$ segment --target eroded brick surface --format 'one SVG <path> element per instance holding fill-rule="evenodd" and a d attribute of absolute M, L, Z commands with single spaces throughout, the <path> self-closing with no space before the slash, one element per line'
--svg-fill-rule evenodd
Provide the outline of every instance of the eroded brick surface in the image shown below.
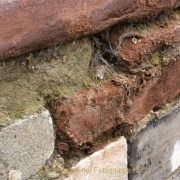
<path fill-rule="evenodd" d="M 0 2 L 1 5 L 0 10 L 0 20 L 0 28 L 1 30 L 0 35 L 1 39 L 0 46 L 0 59 L 2 60 L 11 57 L 17 56 L 21 54 L 27 53 L 33 50 L 46 47 L 54 43 L 61 42 L 66 42 L 70 40 L 76 39 L 82 36 L 96 33 L 120 22 L 135 21 L 144 19 L 172 9 L 179 5 L 179 0 L 165 0 L 157 1 L 135 0 L 114 0 L 116 1 L 108 0 L 96 0 L 92 1 L 90 0 L 86 1 L 80 0 L 68 0 L 64 1 L 54 0 L 52 4 L 52 0 L 41 1 L 33 0 L 29 1 L 25 0 L 11 1 L 6 1 L 4 0 Z"/>
<path fill-rule="evenodd" d="M 88 142 L 93 144 L 93 140 L 105 131 L 106 131 L 123 123 L 124 119 L 122 112 L 123 112 L 123 98 L 121 88 L 122 87 L 114 85 L 111 81 L 103 87 L 99 87 L 92 89 L 86 89 L 81 91 L 71 98 L 63 101 L 57 99 L 52 101 L 53 115 L 56 123 L 58 127 L 61 132 L 58 132 L 59 137 L 61 137 L 61 133 L 65 133 L 67 136 L 62 137 L 61 141 L 65 141 L 72 138 L 75 143 L 79 145 L 84 144 Z M 61 143 L 58 147 L 66 146 Z"/>
<path fill-rule="evenodd" d="M 108 61 L 108 58 L 111 54 L 115 60 L 109 62 L 114 65 L 114 69 L 118 72 L 117 66 L 127 66 L 122 61 L 129 63 L 128 70 L 121 70 L 121 72 L 104 85 L 88 88 L 81 91 L 69 98 L 63 99 L 56 99 L 52 100 L 52 114 L 57 125 L 58 128 L 57 135 L 59 141 L 56 144 L 61 154 L 68 152 L 71 149 L 79 147 L 86 149 L 91 148 L 98 137 L 109 131 L 113 132 L 118 127 L 123 124 L 133 124 L 145 117 L 152 109 L 157 110 L 168 102 L 170 102 L 180 95 L 180 82 L 179 78 L 180 74 L 179 41 L 178 25 L 171 25 L 162 29 L 157 27 L 156 29 L 152 31 L 150 37 L 145 33 L 142 42 L 139 41 L 140 46 L 134 43 L 131 36 L 123 39 L 122 46 L 121 48 L 108 49 L 108 53 L 111 49 L 109 56 L 102 56 Z M 121 55 L 126 46 L 126 52 L 131 52 L 133 46 L 132 58 L 134 54 L 135 59 L 131 61 L 125 58 Z M 161 54 L 154 58 L 159 60 L 157 64 L 152 64 L 152 58 L 147 57 L 149 53 L 155 54 L 158 50 Z M 165 34 L 166 40 L 163 39 L 163 31 Z M 139 58 L 144 56 L 145 57 L 140 60 Z M 114 45 L 116 43 L 117 37 L 114 42 Z M 152 46 L 153 43 L 158 46 Z M 113 45 L 113 41 L 109 43 Z M 140 54 L 137 57 L 136 54 Z"/>

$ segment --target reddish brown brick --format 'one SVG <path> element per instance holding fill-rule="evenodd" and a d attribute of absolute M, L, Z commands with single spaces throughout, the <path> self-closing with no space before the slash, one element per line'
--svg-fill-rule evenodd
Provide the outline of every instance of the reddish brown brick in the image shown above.
<path fill-rule="evenodd" d="M 0 46 L 0 59 L 1 61 L 7 58 L 17 56 L 38 49 L 46 47 L 56 42 L 62 43 L 76 39 L 82 36 L 96 33 L 108 28 L 109 27 L 121 22 L 135 21 L 150 17 L 162 12 L 171 10 L 180 4 L 180 0 L 163 0 L 159 1 L 135 0 L 94 0 L 85 0 L 87 1 L 79 0 L 54 0 L 53 2 L 50 0 L 27 0 L 7 1 L 1 1 L 0 14 L 0 35 L 1 39 Z"/>

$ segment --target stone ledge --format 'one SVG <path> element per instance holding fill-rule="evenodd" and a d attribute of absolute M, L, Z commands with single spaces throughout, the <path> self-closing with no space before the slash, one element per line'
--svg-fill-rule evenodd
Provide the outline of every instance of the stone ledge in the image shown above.
<path fill-rule="evenodd" d="M 146 85 L 139 91 L 135 88 L 137 88 L 134 84 L 131 79 L 126 78 L 128 86 L 124 89 L 122 79 L 114 79 L 105 85 L 94 88 L 90 88 L 80 91 L 72 97 L 64 100 L 58 99 L 54 99 L 52 102 L 52 112 L 54 120 L 58 127 L 57 136 L 60 142 L 59 144 L 57 141 L 57 146 L 62 154 L 68 151 L 69 147 L 74 148 L 80 147 L 85 149 L 91 147 L 96 139 L 104 133 L 108 132 L 110 130 L 115 130 L 120 125 L 124 123 L 133 124 L 145 117 L 152 109 L 160 108 L 168 102 L 172 101 L 180 95 L 180 78 L 179 80 L 180 72 L 179 70 L 180 66 L 180 60 L 178 60 L 173 64 L 169 64 L 163 71 L 163 72 L 159 78 L 153 78 L 147 81 Z"/>

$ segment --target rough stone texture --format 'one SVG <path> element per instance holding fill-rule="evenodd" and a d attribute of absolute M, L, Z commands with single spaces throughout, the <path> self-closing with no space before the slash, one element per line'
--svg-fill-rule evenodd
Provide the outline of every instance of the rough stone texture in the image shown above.
<path fill-rule="evenodd" d="M 119 140 L 110 144 L 103 149 L 99 151 L 98 151 L 86 158 L 82 160 L 75 166 L 71 168 L 71 173 L 74 169 L 75 172 L 68 178 L 65 179 L 68 180 L 93 180 L 91 179 L 98 180 L 117 180 L 121 179 L 124 180 L 128 180 L 127 158 L 127 146 L 126 139 L 122 136 Z"/>
<path fill-rule="evenodd" d="M 59 45 L 53 46 L 43 50 L 34 52 L 30 54 L 5 61 L 0 63 L 0 124 L 3 125 L 14 123 L 19 118 L 23 119 L 24 114 L 28 113 L 30 111 L 45 105 L 44 104 L 52 98 L 58 96 L 69 96 L 74 93 L 87 86 L 91 85 L 91 79 L 88 75 L 89 65 L 92 57 L 93 49 L 90 38 L 84 38 L 64 45 Z"/>
<path fill-rule="evenodd" d="M 174 99 L 180 95 L 179 77 L 179 73 L 180 61 L 179 60 L 174 64 L 170 65 L 164 69 L 162 75 L 158 80 L 153 78 L 152 79 L 146 86 L 141 94 L 141 96 L 139 96 L 135 99 L 136 98 L 133 98 L 133 102 L 130 108 L 129 109 L 127 116 L 127 120 L 133 121 L 135 122 L 141 119 L 147 114 L 148 114 L 151 109 L 155 109 L 163 106 L 166 102 L 170 102 Z M 179 59 L 179 57 L 176 57 L 176 59 Z"/>
<path fill-rule="evenodd" d="M 177 176 L 171 179 L 172 180 L 180 180 L 180 175 L 177 175 Z"/>
<path fill-rule="evenodd" d="M 138 32 L 134 31 L 136 32 L 126 33 L 122 34 L 122 32 L 118 32 L 117 28 L 113 29 L 114 37 L 116 32 L 117 39 L 116 37 L 117 40 L 119 39 L 118 37 L 122 38 L 122 41 L 119 53 L 120 56 L 123 57 L 123 60 L 127 61 L 131 64 L 129 64 L 130 67 L 138 63 L 143 62 L 146 56 L 149 55 L 153 54 L 156 50 L 165 45 L 171 45 L 175 43 L 180 41 L 180 35 L 179 33 L 180 29 L 180 25 L 176 24 L 172 24 L 167 27 L 163 28 L 154 28 L 154 30 L 146 31 L 142 33 Z M 114 46 L 118 46 L 119 41 L 115 41 L 116 42 L 111 41 Z M 135 45 L 132 41 L 134 35 L 137 42 Z M 122 42 L 125 41 L 125 43 Z"/>
<path fill-rule="evenodd" d="M 179 5 L 179 0 L 161 0 L 157 1 L 135 0 L 94 0 L 65 0 L 53 0 L 53 4 L 51 0 L 30 0 L 6 1 L 0 1 L 0 22 L 0 35 L 1 39 L 0 46 L 0 58 L 1 60 L 29 52 L 33 50 L 46 47 L 53 43 L 60 42 L 66 42 L 70 40 L 76 39 L 82 36 L 96 33 L 120 22 L 135 21 L 162 13 L 162 12 L 171 10 Z"/>
<path fill-rule="evenodd" d="M 101 32 L 99 37 L 104 46 L 101 47 L 105 52 L 107 57 L 107 61 L 115 65 L 115 70 L 128 71 L 134 74 L 138 72 L 138 64 L 145 62 L 149 59 L 151 59 L 151 65 L 157 66 L 162 59 L 164 66 L 168 64 L 170 58 L 172 58 L 172 53 L 170 57 L 164 56 L 165 52 L 167 55 L 166 48 L 170 46 L 173 46 L 180 41 L 180 36 L 179 34 L 180 28 L 179 24 L 180 14 L 179 10 L 176 10 L 175 13 L 169 14 L 170 15 L 165 14 L 159 15 L 153 20 L 153 24 L 150 20 L 146 23 L 129 24 L 125 26 L 120 26 L 118 25 L 114 26 L 107 31 Z M 174 56 L 179 54 L 179 50 L 174 47 L 174 53 L 172 50 Z"/>
<path fill-rule="evenodd" d="M 134 124 L 147 115 L 151 110 L 155 112 L 166 103 L 175 100 L 180 94 L 180 39 L 179 30 L 180 32 L 178 9 L 176 14 L 168 12 L 178 5 L 179 1 L 162 0 L 158 1 L 129 0 L 125 1 L 119 0 L 81 1 L 53 1 L 53 3 L 48 0 L 32 1 L 19 0 L 17 1 L 1 1 L 0 14 L 4 18 L 0 18 L 1 39 L 0 46 L 0 82 L 0 102 L 0 128 L 15 122 L 24 116 L 26 112 L 45 104 L 51 107 L 53 117 L 57 127 L 57 135 L 56 146 L 59 152 L 67 159 L 71 158 L 70 166 L 82 158 L 81 153 L 87 154 L 92 153 L 93 146 L 104 144 L 100 140 L 111 138 L 122 133 L 123 127 Z M 31 166 L 31 162 L 34 157 L 33 153 L 24 156 L 19 153 L 25 147 L 16 148 L 16 152 L 12 153 L 14 146 L 18 142 L 21 146 L 24 141 L 18 141 L 19 134 L 23 130 L 22 138 L 26 132 L 20 127 L 23 123 L 9 127 L 10 131 L 9 136 L 14 132 L 12 127 L 18 127 L 18 133 L 14 135 L 16 140 L 12 146 L 11 139 L 1 147 L 0 164 L 2 175 L 8 176 L 12 178 L 18 173 L 24 178 L 34 175 L 31 179 L 36 179 L 37 168 L 41 167 L 48 157 L 39 157 L 36 167 Z M 87 38 L 83 38 L 64 45 L 57 45 L 16 58 L 3 61 L 3 59 L 44 47 L 56 42 L 65 42 L 86 35 L 97 32 L 117 23 L 129 22 L 137 19 L 141 20 L 150 16 L 153 18 L 145 23 L 135 23 L 123 25 L 119 24 L 103 32 Z M 178 160 L 180 144 L 178 140 L 174 143 L 171 158 L 171 171 L 173 172 L 180 164 Z M 47 172 L 43 171 L 42 178 L 56 178 L 61 174 L 55 171 Z M 62 168 L 62 158 L 57 159 L 45 167 L 55 167 Z M 41 144 L 45 142 L 35 134 L 31 136 Z M 164 177 L 170 174 L 169 169 L 162 173 Z M 7 128 L 3 128 L 0 136 L 6 133 Z M 44 126 L 38 130 L 48 133 Z M 153 17 L 152 16 L 163 12 L 168 13 Z M 47 150 L 48 143 L 41 145 Z M 146 167 L 152 165 L 149 159 Z M 91 77 L 95 73 L 96 80 Z M 127 133 L 133 134 L 129 128 Z M 24 165 L 30 163 L 31 168 Z M 35 124 L 36 131 L 39 125 Z M 28 142 L 32 139 L 27 136 Z M 79 178 L 71 175 L 71 178 Z M 36 14 L 36 18 L 31 14 Z M 6 153 L 4 148 L 8 149 Z"/>
<path fill-rule="evenodd" d="M 153 180 L 155 179 L 160 180 L 166 178 L 176 170 L 180 164 L 179 157 L 180 156 L 179 149 L 179 140 L 180 135 L 179 128 L 180 123 L 179 119 L 180 115 L 180 107 L 173 111 L 168 115 L 160 119 L 155 119 L 148 123 L 147 127 L 141 130 L 132 140 L 129 146 L 129 150 L 128 154 L 129 156 L 129 168 L 141 168 L 144 170 L 139 173 L 132 173 L 128 176 L 130 180 L 143 180 L 141 179 Z"/>
<path fill-rule="evenodd" d="M 155 23 L 151 23 L 150 25 L 138 24 L 129 33 L 123 32 L 131 27 L 127 26 L 123 27 L 116 26 L 109 30 L 109 32 L 102 32 L 100 35 L 93 39 L 95 43 L 95 47 L 93 61 L 99 61 L 100 57 L 100 52 L 102 52 L 102 58 L 112 66 L 117 73 L 105 86 L 101 85 L 91 88 L 84 89 L 69 98 L 57 98 L 52 101 L 52 114 L 56 123 L 58 128 L 57 137 L 59 141 L 56 144 L 61 154 L 68 152 L 75 148 L 91 149 L 97 138 L 110 131 L 116 133 L 116 129 L 123 124 L 134 124 L 149 114 L 151 110 L 156 111 L 165 104 L 174 100 L 180 95 L 180 51 L 179 20 L 178 10 L 174 20 L 170 20 L 168 16 L 164 15 L 157 17 Z M 162 23 L 168 23 L 168 25 L 162 25 Z M 134 43 L 136 38 L 138 43 Z M 102 63 L 102 67 L 106 67 Z M 120 68 L 127 68 L 125 69 L 118 69 Z"/>
<path fill-rule="evenodd" d="M 46 161 L 46 164 L 42 167 L 38 169 L 38 173 L 34 175 L 27 179 L 30 180 L 43 180 L 41 179 L 45 180 L 54 179 L 64 176 L 61 173 L 64 168 L 64 160 L 56 150 L 56 148 L 50 158 Z"/>
<path fill-rule="evenodd" d="M 168 65 L 163 71 L 160 77 L 151 79 L 147 81 L 145 86 L 140 90 L 136 90 L 136 86 L 132 83 L 131 79 L 127 80 L 127 88 L 123 88 L 123 79 L 115 79 L 103 86 L 83 90 L 76 94 L 71 98 L 64 100 L 56 99 L 52 101 L 52 111 L 55 122 L 58 127 L 57 136 L 61 143 L 56 145 L 60 151 L 68 152 L 68 146 L 72 147 L 77 146 L 87 148 L 93 144 L 97 137 L 110 130 L 115 130 L 115 128 L 123 123 L 133 124 L 138 121 L 144 117 L 153 109 L 155 110 L 161 107 L 168 102 L 172 101 L 179 96 L 180 92 L 180 78 L 179 80 L 180 72 L 180 60 L 177 60 L 176 63 Z"/>
<path fill-rule="evenodd" d="M 21 180 L 21 175 L 18 171 L 12 170 L 9 172 L 9 180 Z"/>
<path fill-rule="evenodd" d="M 37 173 L 38 169 L 39 168 L 44 165 L 46 161 L 50 156 L 53 152 L 54 148 L 54 136 L 52 120 L 48 111 L 46 110 L 38 114 L 35 114 L 24 120 L 18 123 L 16 123 L 8 127 L 3 129 L 0 133 L 0 180 L 7 180 L 9 176 L 14 180 L 17 179 L 12 176 L 16 176 L 19 171 L 22 180 L 24 180 Z M 16 174 L 15 173 L 13 170 L 15 170 Z"/>
<path fill-rule="evenodd" d="M 122 95 L 121 88 L 117 86 L 110 82 L 103 87 L 99 87 L 92 89 L 86 89 L 81 91 L 71 98 L 63 101 L 57 100 L 52 100 L 53 115 L 55 122 L 57 125 L 59 130 L 58 134 L 57 134 L 59 138 L 62 137 L 59 141 L 63 142 L 69 139 L 73 139 L 73 142 L 77 143 L 77 145 L 85 145 L 87 142 L 92 143 L 94 142 L 92 141 L 105 131 L 109 130 L 109 129 L 118 125 L 122 124 L 124 120 L 122 112 Z M 63 151 L 68 151 L 68 148 L 67 144 L 60 143 L 58 146 Z M 63 132 L 68 134 L 66 136 L 62 136 Z M 67 149 L 64 147 L 67 146 Z"/>
<path fill-rule="evenodd" d="M 129 26 L 123 28 L 116 26 L 109 30 L 109 41 L 108 43 L 107 33 L 101 33 L 101 40 L 106 46 L 105 52 L 108 53 L 107 60 L 111 58 L 110 63 L 114 65 L 114 69 L 118 72 L 122 74 L 123 72 L 129 75 L 128 78 L 131 83 L 127 86 L 126 91 L 128 94 L 128 99 L 125 106 L 126 108 L 124 112 L 125 113 L 124 117 L 127 122 L 135 122 L 141 119 L 148 114 L 151 109 L 157 109 L 161 107 L 166 103 L 170 102 L 178 96 L 179 96 L 179 81 L 177 80 L 179 76 L 179 63 L 180 47 L 179 40 L 180 42 L 179 29 L 179 13 L 180 12 L 176 11 L 175 20 L 170 20 L 166 15 L 162 15 L 158 17 L 151 25 L 143 24 L 138 24 L 133 28 Z M 110 48 L 108 47 L 109 43 L 112 47 L 111 53 L 109 53 Z M 134 85 L 139 89 L 138 92 L 134 90 Z M 132 42 L 132 39 L 136 39 L 137 43 Z M 127 29 L 129 30 L 127 33 Z"/>
<path fill-rule="evenodd" d="M 179 168 L 172 173 L 172 174 L 168 176 L 165 180 L 180 180 L 180 165 Z"/>

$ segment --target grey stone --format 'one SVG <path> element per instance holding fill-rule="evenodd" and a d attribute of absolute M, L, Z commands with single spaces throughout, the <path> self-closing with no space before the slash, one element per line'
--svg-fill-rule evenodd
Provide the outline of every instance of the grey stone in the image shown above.
<path fill-rule="evenodd" d="M 39 168 L 42 167 L 53 152 L 54 148 L 54 135 L 52 119 L 48 111 L 44 109 L 41 113 L 32 115 L 28 118 L 12 125 L 3 129 L 0 134 L 0 180 L 7 180 L 9 176 L 9 178 L 13 180 L 18 179 L 18 175 L 23 180 L 37 173 Z"/>
<path fill-rule="evenodd" d="M 46 180 L 58 178 L 61 176 L 62 178 L 61 172 L 64 168 L 64 160 L 60 155 L 57 150 L 54 150 L 54 151 L 50 158 L 47 160 L 45 165 L 41 168 L 39 168 L 38 173 L 33 176 L 31 176 L 31 177 L 27 179 L 29 180 Z"/>
<path fill-rule="evenodd" d="M 180 175 L 176 175 L 178 176 L 172 178 L 172 180 L 180 180 Z"/>
<path fill-rule="evenodd" d="M 180 180 L 180 166 L 178 169 L 173 172 L 170 176 L 163 180 Z"/>
<path fill-rule="evenodd" d="M 175 177 L 176 178 L 172 180 L 180 180 L 180 175 L 178 175 Z"/>
<path fill-rule="evenodd" d="M 180 129 L 179 131 L 180 123 L 179 119 L 180 117 L 180 109 L 179 107 L 175 110 L 171 111 L 171 113 L 160 119 L 155 119 L 149 122 L 146 127 L 136 134 L 132 141 L 129 145 L 129 153 L 128 151 L 129 159 L 129 168 L 134 170 L 129 175 L 129 180 L 140 180 L 144 179 L 149 180 L 161 180 L 166 178 L 172 174 L 177 170 L 180 164 Z"/>
<path fill-rule="evenodd" d="M 77 165 L 72 168 L 66 170 L 72 172 L 71 176 L 65 179 L 68 180 L 118 180 L 123 179 L 121 180 L 126 180 L 128 179 L 127 158 L 127 145 L 126 140 L 123 136 L 117 141 L 112 143 L 101 150 L 96 152 L 88 157 L 80 161 Z"/>

